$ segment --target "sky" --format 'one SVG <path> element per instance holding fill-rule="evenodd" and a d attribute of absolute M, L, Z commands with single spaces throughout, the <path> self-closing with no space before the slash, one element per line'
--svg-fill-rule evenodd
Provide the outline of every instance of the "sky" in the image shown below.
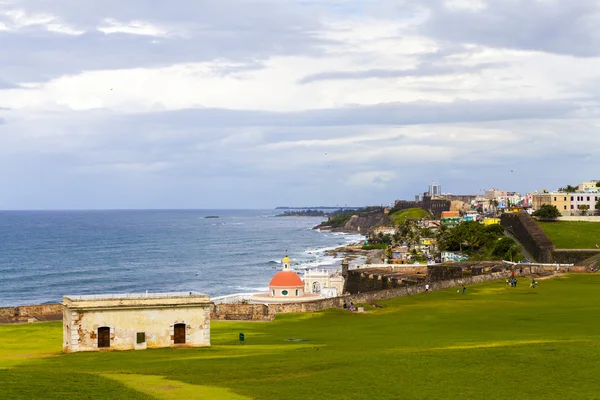
<path fill-rule="evenodd" d="M 276 206 L 353 205 L 391 204 L 395 199 L 411 199 L 435 180 L 450 194 L 475 194 L 491 188 L 523 192 L 554 188 L 600 178 L 600 25 L 600 2 L 593 0 L 173 0 L 166 2 L 99 0 L 0 0 L 0 209 L 272 208 Z"/>

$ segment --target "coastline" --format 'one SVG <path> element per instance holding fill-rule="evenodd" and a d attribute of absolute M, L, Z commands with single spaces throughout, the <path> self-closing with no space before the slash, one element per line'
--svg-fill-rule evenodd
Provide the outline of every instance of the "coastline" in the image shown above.
<path fill-rule="evenodd" d="M 16 232 L 33 239 L 26 243 L 30 248 L 40 248 L 35 235 L 31 234 L 41 217 L 45 220 L 44 228 L 50 233 L 55 225 L 62 224 L 78 234 L 64 235 L 49 243 L 44 243 L 43 251 L 23 252 L 21 241 L 6 242 L 7 255 L 15 260 L 5 268 L 7 285 L 0 301 L 0 307 L 18 307 L 60 303 L 62 296 L 75 291 L 79 294 L 158 292 L 167 292 L 172 290 L 197 291 L 216 297 L 234 293 L 263 291 L 280 266 L 280 261 L 288 248 L 295 268 L 301 271 L 313 268 L 331 270 L 340 268 L 346 246 L 356 243 L 361 237 L 350 232 L 317 231 L 313 228 L 324 221 L 320 218 L 265 218 L 265 210 L 220 211 L 220 220 L 205 219 L 207 212 L 199 211 L 172 212 L 168 211 L 107 212 L 102 214 L 82 212 L 75 213 L 76 218 L 70 218 L 70 212 L 49 215 L 26 213 L 11 218 L 25 221 Z M 114 271 L 109 280 L 95 279 L 101 269 Z M 99 230 L 81 232 L 82 222 L 89 226 L 101 224 Z M 115 231 L 129 239 L 114 244 Z M 70 284 L 63 283 L 66 275 Z M 135 229 L 132 236 L 128 229 Z M 66 252 L 66 248 L 78 250 Z M 138 224 L 145 229 L 137 230 Z M 165 226 L 172 230 L 164 231 Z"/>

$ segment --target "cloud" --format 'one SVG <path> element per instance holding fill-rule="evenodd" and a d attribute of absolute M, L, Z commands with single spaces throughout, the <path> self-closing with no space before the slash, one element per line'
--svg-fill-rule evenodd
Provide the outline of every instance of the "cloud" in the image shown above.
<path fill-rule="evenodd" d="M 125 117 L 144 123 L 166 124 L 170 120 L 177 120 L 196 126 L 323 126 L 382 125 L 406 125 L 423 124 L 526 119 L 555 117 L 564 117 L 571 113 L 576 112 L 580 107 L 577 103 L 558 100 L 527 99 L 517 100 L 496 100 L 478 101 L 458 100 L 447 103 L 420 101 L 404 103 L 400 102 L 374 105 L 360 105 L 326 109 L 279 113 L 243 110 L 205 109 L 192 109 L 162 112 L 151 115 L 141 114 L 137 117 Z"/>
<path fill-rule="evenodd" d="M 12 89 L 21 88 L 21 86 L 7 82 L 1 79 L 0 80 L 0 90 L 5 89 Z"/>
<path fill-rule="evenodd" d="M 471 74 L 480 72 L 486 69 L 502 68 L 507 65 L 503 63 L 488 63 L 474 66 L 459 65 L 455 66 L 444 66 L 420 65 L 416 68 L 403 70 L 393 69 L 375 69 L 359 71 L 333 72 L 324 72 L 307 76 L 298 81 L 303 84 L 326 80 L 358 79 L 383 78 L 420 77 L 425 77 L 449 75 Z"/>
<path fill-rule="evenodd" d="M 20 82 L 48 80 L 63 75 L 88 70 L 167 66 L 177 63 L 200 62 L 221 59 L 257 66 L 256 61 L 276 55 L 297 54 L 320 54 L 320 46 L 332 41 L 320 39 L 316 33 L 324 28 L 317 20 L 309 17 L 302 6 L 290 5 L 284 7 L 274 1 L 244 1 L 224 0 L 217 3 L 205 0 L 195 2 L 178 0 L 149 7 L 142 1 L 132 1 L 125 5 L 114 0 L 86 2 L 85 7 L 59 0 L 51 2 L 16 0 L 3 5 L 5 20 L 12 20 L 4 30 L 0 30 L 0 40 L 4 45 L 0 57 L 1 70 Z M 78 34 L 65 34 L 66 26 Z M 53 24 L 65 29 L 51 29 Z"/>
<path fill-rule="evenodd" d="M 385 187 L 387 183 L 391 181 L 396 177 L 396 173 L 393 171 L 370 171 L 366 172 L 362 172 L 351 175 L 348 181 L 348 185 L 361 186 Z"/>
<path fill-rule="evenodd" d="M 90 208 L 267 207 L 285 204 L 381 204 L 422 192 L 430 181 L 441 181 L 445 191 L 469 193 L 494 186 L 520 191 L 556 186 L 595 174 L 600 153 L 598 69 L 598 3 L 586 0 L 568 4 L 553 0 L 425 0 L 418 2 L 387 0 L 284 1 L 274 0 L 176 0 L 148 5 L 142 1 L 0 0 L 0 108 L 0 163 L 0 187 L 5 188 L 0 208 Z"/>
<path fill-rule="evenodd" d="M 425 3 L 430 16 L 419 29 L 422 34 L 447 42 L 477 44 L 498 48 L 545 52 L 583 57 L 595 57 L 600 55 L 600 32 L 597 28 L 600 24 L 600 3 L 595 0 L 560 1 L 552 0 L 537 1 L 521 0 L 495 0 L 481 1 L 473 7 L 457 7 L 442 0 L 432 0 Z"/>

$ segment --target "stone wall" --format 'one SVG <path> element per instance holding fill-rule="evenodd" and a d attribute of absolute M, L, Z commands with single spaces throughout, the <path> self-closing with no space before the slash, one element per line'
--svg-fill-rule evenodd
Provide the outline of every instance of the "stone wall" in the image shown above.
<path fill-rule="evenodd" d="M 557 249 L 552 252 L 552 258 L 554 262 L 562 264 L 579 264 L 590 258 L 595 256 L 600 255 L 600 249 Z"/>
<path fill-rule="evenodd" d="M 269 320 L 274 317 L 269 313 L 269 306 L 262 304 L 214 304 L 211 309 L 211 320 Z"/>
<path fill-rule="evenodd" d="M 4 323 L 15 322 L 15 318 L 18 314 L 18 308 L 16 307 L 3 307 L 1 308 L 0 309 L 0 323 Z"/>
<path fill-rule="evenodd" d="M 433 199 L 428 195 L 423 196 L 423 201 L 418 201 L 396 200 L 394 207 L 397 210 L 403 210 L 413 208 L 422 208 L 432 213 L 433 215 L 438 216 L 444 211 L 449 211 L 451 206 L 451 201 L 444 199 Z"/>
<path fill-rule="evenodd" d="M 30 322 L 41 321 L 62 320 L 62 309 L 60 304 L 43 304 L 41 305 L 37 305 L 14 307 L 4 307 L 0 308 L 0 323 L 9 323 Z"/>
<path fill-rule="evenodd" d="M 529 214 L 525 213 L 506 213 L 501 215 L 501 225 L 508 231 L 513 234 L 537 262 L 546 263 L 552 262 L 552 253 L 555 247 L 551 240 L 548 238 L 541 228 Z"/>
<path fill-rule="evenodd" d="M 461 278 L 463 275 L 463 266 L 445 265 L 431 265 L 427 267 L 427 278 L 430 282 L 434 282 L 444 280 Z"/>

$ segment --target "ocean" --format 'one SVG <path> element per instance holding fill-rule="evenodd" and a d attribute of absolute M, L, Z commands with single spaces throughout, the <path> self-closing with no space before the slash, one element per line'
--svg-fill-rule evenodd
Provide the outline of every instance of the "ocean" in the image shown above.
<path fill-rule="evenodd" d="M 360 236 L 318 231 L 311 229 L 325 217 L 275 217 L 279 210 L 112 210 L 108 211 L 0 211 L 0 306 L 13 306 L 60 302 L 63 295 L 177 291 L 196 291 L 215 296 L 245 292 L 266 291 L 270 278 L 280 269 L 280 261 L 288 250 L 294 268 L 301 269 L 311 267 L 334 268 L 342 261 L 325 255 L 323 251 L 360 240 Z M 213 214 L 220 218 L 204 218 Z"/>

